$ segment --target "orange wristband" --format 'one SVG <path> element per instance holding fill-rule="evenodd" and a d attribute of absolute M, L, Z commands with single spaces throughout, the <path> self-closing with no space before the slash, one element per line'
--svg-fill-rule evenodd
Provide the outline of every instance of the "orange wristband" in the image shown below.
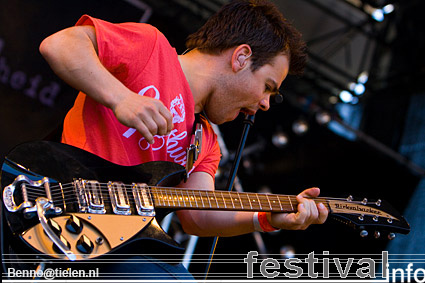
<path fill-rule="evenodd" d="M 266 212 L 259 212 L 258 215 L 258 219 L 261 229 L 265 232 L 271 232 L 280 230 L 272 226 L 269 222 L 267 218 Z"/>

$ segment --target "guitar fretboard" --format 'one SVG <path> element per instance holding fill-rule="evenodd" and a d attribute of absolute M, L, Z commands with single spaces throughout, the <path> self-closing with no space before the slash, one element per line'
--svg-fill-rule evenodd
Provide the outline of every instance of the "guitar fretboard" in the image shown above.
<path fill-rule="evenodd" d="M 267 194 L 245 193 L 221 191 L 214 191 L 196 190 L 160 188 L 152 187 L 150 191 L 154 201 L 155 207 L 168 208 L 197 209 L 252 211 L 259 211 L 292 212 L 297 211 L 297 202 L 294 196 Z"/>

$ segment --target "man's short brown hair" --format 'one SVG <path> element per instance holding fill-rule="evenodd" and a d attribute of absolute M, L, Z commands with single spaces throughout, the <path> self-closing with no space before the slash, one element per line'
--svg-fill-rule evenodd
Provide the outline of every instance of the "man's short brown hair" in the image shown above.
<path fill-rule="evenodd" d="M 196 32 L 190 35 L 186 42 L 186 47 L 190 49 L 198 49 L 202 52 L 213 54 L 218 54 L 227 49 L 244 44 L 250 45 L 252 52 L 252 70 L 255 71 L 260 67 L 271 62 L 274 57 L 282 53 L 289 56 L 290 61 L 289 74 L 302 74 L 307 59 L 305 42 L 301 38 L 301 34 L 284 18 L 282 14 L 275 5 L 265 0 L 236 0 L 225 5 L 215 14 Z"/>

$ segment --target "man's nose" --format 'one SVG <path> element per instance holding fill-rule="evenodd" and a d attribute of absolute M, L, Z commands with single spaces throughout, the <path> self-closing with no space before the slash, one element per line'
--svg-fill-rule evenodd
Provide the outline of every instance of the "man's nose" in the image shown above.
<path fill-rule="evenodd" d="M 260 101 L 259 106 L 260 104 L 260 109 L 264 111 L 265 111 L 269 110 L 270 106 L 270 97 L 268 94 L 268 96 L 264 98 L 264 99 Z"/>

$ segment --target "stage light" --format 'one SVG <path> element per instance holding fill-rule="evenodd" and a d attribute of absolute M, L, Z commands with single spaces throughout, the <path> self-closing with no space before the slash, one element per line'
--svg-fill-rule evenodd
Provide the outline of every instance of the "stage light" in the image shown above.
<path fill-rule="evenodd" d="M 362 95 L 365 91 L 365 86 L 361 83 L 355 83 L 353 82 L 348 85 L 348 86 L 351 91 L 355 93 L 354 94 L 358 95 Z"/>
<path fill-rule="evenodd" d="M 316 120 L 320 125 L 324 125 L 328 124 L 331 120 L 331 116 L 328 112 L 322 111 L 321 111 L 316 114 Z"/>
<path fill-rule="evenodd" d="M 303 119 L 298 119 L 293 123 L 292 128 L 293 132 L 297 134 L 298 135 L 303 135 L 308 131 L 309 127 L 308 123 Z"/>
<path fill-rule="evenodd" d="M 285 133 L 280 130 L 279 130 L 275 132 L 272 137 L 272 141 L 273 145 L 274 145 L 278 148 L 282 148 L 286 146 L 287 145 L 289 141 L 288 137 Z"/>
<path fill-rule="evenodd" d="M 289 245 L 285 245 L 280 248 L 280 252 L 281 258 L 286 259 L 294 258 L 296 253 L 294 247 Z"/>
<path fill-rule="evenodd" d="M 374 20 L 378 22 L 382 22 L 384 19 L 384 11 L 381 9 L 374 9 L 374 10 L 371 15 Z"/>
<path fill-rule="evenodd" d="M 345 90 L 344 90 L 340 92 L 339 96 L 342 102 L 343 101 L 345 103 L 351 103 L 353 100 L 353 96 L 349 91 Z"/>
<path fill-rule="evenodd" d="M 329 97 L 329 100 L 328 98 L 329 103 L 333 104 L 337 104 L 338 102 L 338 97 L 337 97 L 333 95 Z"/>
<path fill-rule="evenodd" d="M 383 10 L 384 14 L 389 14 L 393 12 L 395 8 L 393 4 L 389 4 L 385 6 L 384 6 L 382 10 Z"/>
<path fill-rule="evenodd" d="M 365 86 L 363 84 L 357 83 L 359 84 L 355 84 L 354 90 L 353 90 L 356 95 L 362 95 L 365 91 Z"/>
<path fill-rule="evenodd" d="M 368 73 L 369 72 L 365 71 L 361 73 L 360 73 L 358 77 L 357 82 L 364 85 L 368 80 Z"/>

